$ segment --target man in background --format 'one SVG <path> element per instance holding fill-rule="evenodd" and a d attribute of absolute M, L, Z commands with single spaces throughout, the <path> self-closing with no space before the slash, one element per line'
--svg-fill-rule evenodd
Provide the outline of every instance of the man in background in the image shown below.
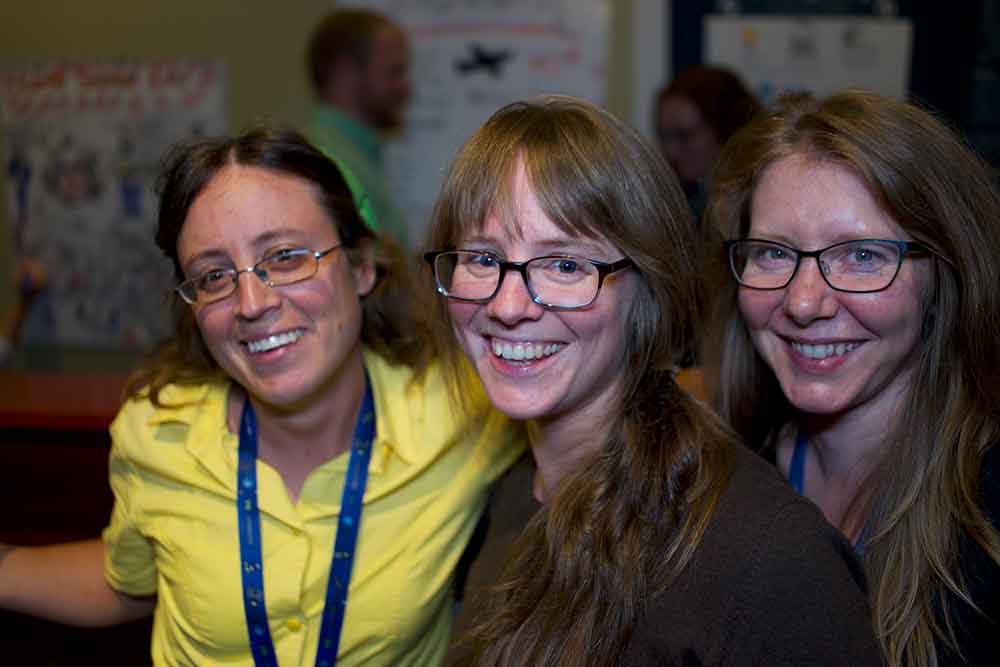
<path fill-rule="evenodd" d="M 384 135 L 400 129 L 404 111 L 411 94 L 409 75 L 409 45 L 406 35 L 399 26 L 380 13 L 365 9 L 344 8 L 333 11 L 317 24 L 308 46 L 307 61 L 311 81 L 318 105 L 306 134 L 313 143 L 342 167 L 362 211 L 370 214 L 365 218 L 376 231 L 391 237 L 406 249 L 409 243 L 406 221 L 388 189 L 384 173 L 382 140 Z"/>

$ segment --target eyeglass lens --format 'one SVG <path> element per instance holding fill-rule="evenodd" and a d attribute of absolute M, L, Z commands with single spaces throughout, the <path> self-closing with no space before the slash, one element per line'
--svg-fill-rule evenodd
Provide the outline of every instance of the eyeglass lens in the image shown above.
<path fill-rule="evenodd" d="M 600 281 L 599 269 L 588 260 L 570 256 L 551 256 L 530 259 L 525 265 L 523 275 L 527 275 L 528 291 L 541 303 L 559 307 L 576 307 L 588 304 L 596 297 Z M 501 265 L 497 258 L 489 254 L 467 251 L 456 251 L 439 254 L 435 259 L 434 267 L 436 280 L 446 295 L 454 298 L 472 300 L 487 300 L 495 294 L 500 284 Z"/>
<path fill-rule="evenodd" d="M 291 284 L 311 277 L 317 270 L 318 260 L 312 251 L 307 249 L 292 249 L 279 251 L 263 259 L 252 267 L 241 270 L 232 269 L 211 271 L 184 283 L 181 288 L 186 299 L 206 303 L 224 298 L 235 291 L 240 273 L 252 272 L 263 282 L 270 287 Z"/>
<path fill-rule="evenodd" d="M 901 263 L 901 249 L 894 244 L 876 240 L 865 240 L 838 244 L 823 250 L 816 259 L 825 278 L 833 288 L 848 291 L 875 291 L 886 288 L 893 280 Z M 730 252 L 732 269 L 741 283 L 751 288 L 774 289 L 783 287 L 790 282 L 802 258 L 795 250 L 778 244 L 756 241 L 745 241 L 731 245 Z"/>

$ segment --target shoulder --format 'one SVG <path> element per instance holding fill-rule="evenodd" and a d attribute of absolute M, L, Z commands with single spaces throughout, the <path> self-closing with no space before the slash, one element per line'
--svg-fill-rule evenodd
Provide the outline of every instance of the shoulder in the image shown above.
<path fill-rule="evenodd" d="M 827 522 L 814 504 L 794 491 L 772 464 L 745 448 L 737 447 L 733 474 L 718 506 L 705 539 L 721 539 L 733 545 L 736 540 L 744 542 L 744 561 L 752 555 L 756 562 L 752 564 L 764 570 L 775 570 L 793 562 L 800 571 L 806 563 L 800 559 L 811 553 L 832 564 L 842 564 L 850 570 L 856 569 L 858 587 L 864 586 L 864 580 L 851 547 L 839 532 Z"/>
<path fill-rule="evenodd" d="M 732 644 L 747 655 L 756 655 L 769 664 L 879 664 L 879 652 L 872 632 L 864 569 L 847 540 L 825 520 L 814 504 L 798 495 L 771 465 L 745 448 L 738 448 L 733 476 L 700 546 L 693 566 L 701 562 L 709 578 L 707 584 L 725 592 L 724 617 Z"/>
<path fill-rule="evenodd" d="M 1000 647 L 997 632 L 1000 619 L 1000 566 L 978 542 L 967 532 L 963 532 L 960 540 L 958 566 L 969 594 L 978 611 L 952 593 L 948 593 L 949 614 L 956 631 L 958 640 L 964 654 L 971 664 L 985 664 L 995 658 Z M 995 443 L 982 459 L 979 494 L 980 507 L 995 531 L 1000 532 L 1000 447 Z M 961 664 L 949 649 L 939 642 L 938 647 L 944 656 L 941 664 Z"/>
<path fill-rule="evenodd" d="M 467 410 L 454 400 L 440 365 L 436 360 L 418 374 L 404 364 L 392 364 L 375 352 L 365 349 L 365 362 L 375 395 L 377 427 L 380 439 L 385 438 L 407 459 L 415 461 L 437 456 L 445 449 L 461 447 L 481 453 L 492 463 L 502 458 L 504 468 L 510 465 L 527 446 L 523 426 L 500 414 L 485 401 L 471 400 Z"/>
<path fill-rule="evenodd" d="M 110 428 L 112 439 L 112 456 L 144 457 L 156 455 L 157 451 L 153 444 L 186 441 L 190 432 L 199 426 L 205 427 L 208 420 L 224 429 L 225 403 L 229 384 L 223 381 L 193 385 L 170 384 L 160 390 L 159 404 L 154 404 L 146 394 L 141 394 L 126 401 L 113 421 Z"/>

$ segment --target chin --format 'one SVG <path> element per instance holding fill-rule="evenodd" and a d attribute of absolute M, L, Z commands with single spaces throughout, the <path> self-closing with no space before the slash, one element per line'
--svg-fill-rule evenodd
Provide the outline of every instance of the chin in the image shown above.
<path fill-rule="evenodd" d="M 843 392 L 817 391 L 807 388 L 798 390 L 784 391 L 786 397 L 793 408 L 800 412 L 819 415 L 833 415 L 844 411 L 852 405 L 852 397 L 844 398 Z"/>
<path fill-rule="evenodd" d="M 523 421 L 544 417 L 549 411 L 548 407 L 540 404 L 540 402 L 514 388 L 513 392 L 508 388 L 493 386 L 484 382 L 486 393 L 492 405 L 499 411 L 511 419 Z"/>

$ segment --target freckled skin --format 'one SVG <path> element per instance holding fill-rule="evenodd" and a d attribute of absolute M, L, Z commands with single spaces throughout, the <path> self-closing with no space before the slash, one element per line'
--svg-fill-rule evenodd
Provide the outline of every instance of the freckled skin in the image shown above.
<path fill-rule="evenodd" d="M 337 249 L 320 260 L 317 274 L 297 284 L 268 288 L 254 274 L 241 274 L 236 291 L 221 301 L 193 307 L 204 341 L 220 367 L 258 401 L 288 410 L 322 402 L 346 370 L 361 371 L 360 333 L 362 318 L 359 296 L 368 292 L 374 283 L 374 269 L 369 260 L 352 266 L 344 249 Z M 316 189 L 306 181 L 254 167 L 229 166 L 217 174 L 193 203 L 178 240 L 179 259 L 188 278 L 214 268 L 243 268 L 254 264 L 267 254 L 281 247 L 303 247 L 321 251 L 339 243 L 336 230 L 318 202 Z M 292 344 L 261 355 L 249 354 L 246 341 L 299 330 L 303 335 Z"/>
<path fill-rule="evenodd" d="M 782 290 L 766 291 L 739 288 L 739 309 L 757 350 L 770 367 L 792 405 L 805 413 L 836 415 L 852 410 L 891 411 L 908 383 L 920 342 L 923 296 L 926 292 L 929 268 L 925 257 L 906 258 L 893 284 L 883 292 L 856 294 L 835 291 L 825 283 L 814 260 L 804 259 L 792 283 Z M 879 206 L 858 178 L 841 166 L 812 162 L 801 156 L 789 156 L 766 169 L 752 200 L 750 237 L 778 241 L 803 250 L 813 250 L 846 240 L 864 238 L 908 240 L 906 233 Z M 842 359 L 828 359 L 811 366 L 792 350 L 791 341 L 811 343 L 855 342 L 861 344 Z"/>
<path fill-rule="evenodd" d="M 449 302 L 450 315 L 458 340 L 476 369 L 493 404 L 504 413 L 519 419 L 547 420 L 601 418 L 618 388 L 623 362 L 626 314 L 635 290 L 635 274 L 628 270 L 608 276 L 593 306 L 579 311 L 550 311 L 532 301 L 519 274 L 509 271 L 497 295 L 488 304 Z M 511 236 L 496 217 L 489 218 L 483 231 L 462 239 L 461 248 L 491 250 L 514 262 L 557 252 L 610 262 L 622 259 L 623 253 L 607 241 L 582 243 L 580 239 L 567 236 L 545 217 L 519 168 L 516 177 L 516 209 L 523 234 L 519 239 Z M 564 346 L 556 354 L 527 362 L 511 362 L 496 358 L 490 345 L 494 337 L 502 341 Z"/>

